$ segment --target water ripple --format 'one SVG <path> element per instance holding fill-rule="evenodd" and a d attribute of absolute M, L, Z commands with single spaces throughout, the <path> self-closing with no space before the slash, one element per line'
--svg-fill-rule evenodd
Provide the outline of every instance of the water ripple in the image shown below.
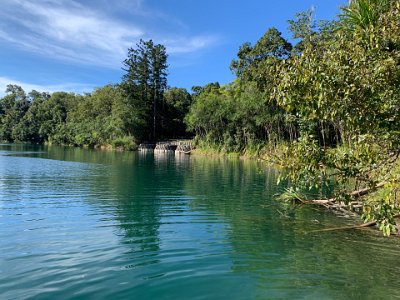
<path fill-rule="evenodd" d="M 0 144 L 0 299 L 7 299 L 111 299 L 292 299 L 365 299 L 398 298 L 400 286 L 395 277 L 400 268 L 400 242 L 395 239 L 385 239 L 365 231 L 309 233 L 324 226 L 337 226 L 348 222 L 323 211 L 317 211 L 304 207 L 292 211 L 271 199 L 282 187 L 275 186 L 275 173 L 254 162 L 245 162 L 156 155 L 103 153 L 69 148 L 54 148 L 27 152 Z"/>

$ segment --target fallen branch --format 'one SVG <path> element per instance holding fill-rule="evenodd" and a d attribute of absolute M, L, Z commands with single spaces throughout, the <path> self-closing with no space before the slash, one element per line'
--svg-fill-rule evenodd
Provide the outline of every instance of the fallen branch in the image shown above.
<path fill-rule="evenodd" d="M 324 232 L 340 230 L 358 229 L 367 227 L 371 227 L 377 225 L 377 221 L 375 220 L 361 224 L 349 226 L 341 227 L 327 228 L 318 230 L 314 230 L 307 232 L 309 233 Z M 397 214 L 393 217 L 395 218 L 399 218 L 400 216 L 400 214 Z"/>
<path fill-rule="evenodd" d="M 371 192 L 377 191 L 375 190 L 382 187 L 386 184 L 383 182 L 382 182 L 371 188 L 365 188 L 355 191 L 353 191 L 350 195 L 356 198 L 369 194 Z"/>
<path fill-rule="evenodd" d="M 314 204 L 326 206 L 331 206 L 338 205 L 338 207 L 342 208 L 346 206 L 346 204 L 342 201 L 338 202 L 337 204 L 338 199 L 336 198 L 332 198 L 328 199 L 319 199 L 302 201 L 310 204 Z M 365 188 L 354 191 L 349 194 L 354 198 L 358 198 L 366 195 L 377 190 L 379 188 L 383 187 L 386 183 L 382 182 L 371 188 Z M 355 207 L 360 207 L 360 202 L 353 201 L 349 203 Z"/>
<path fill-rule="evenodd" d="M 357 225 L 341 227 L 328 228 L 317 230 L 313 230 L 308 233 L 324 232 L 331 231 L 343 230 L 356 229 L 368 227 L 375 226 L 377 222 L 376 221 L 372 221 L 370 222 L 369 222 Z"/>

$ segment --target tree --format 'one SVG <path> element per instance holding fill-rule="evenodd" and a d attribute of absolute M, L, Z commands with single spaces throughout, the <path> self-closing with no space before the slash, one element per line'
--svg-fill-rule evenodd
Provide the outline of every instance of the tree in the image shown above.
<path fill-rule="evenodd" d="M 81 96 L 65 92 L 54 92 L 48 100 L 44 101 L 41 107 L 41 115 L 43 115 L 39 132 L 40 136 L 44 137 L 46 141 L 58 144 L 73 144 L 71 136 L 73 136 L 67 125 L 67 121 L 69 116 L 82 100 Z"/>
<path fill-rule="evenodd" d="M 350 1 L 348 6 L 343 8 L 343 13 L 339 15 L 341 19 L 342 23 L 342 27 L 350 30 L 354 30 L 356 28 L 360 28 L 364 30 L 370 26 L 374 26 L 378 25 L 381 15 L 385 12 L 389 10 L 391 4 L 391 0 L 357 0 L 353 1 Z"/>
<path fill-rule="evenodd" d="M 0 99 L 0 140 L 13 141 L 19 137 L 14 133 L 13 132 L 20 121 L 28 110 L 30 105 L 24 90 L 20 86 L 14 85 L 7 85 L 6 92 L 6 96 Z"/>
<path fill-rule="evenodd" d="M 41 127 L 46 117 L 47 112 L 43 108 L 44 104 L 50 98 L 50 94 L 46 93 L 41 93 L 33 90 L 28 94 L 29 98 L 30 106 L 28 110 L 23 117 L 19 122 L 13 129 L 13 136 L 15 140 L 22 141 L 27 141 L 37 143 L 41 143 L 47 140 L 48 136 L 41 131 Z"/>
<path fill-rule="evenodd" d="M 399 78 L 399 35 L 400 21 L 398 17 L 400 1 L 394 1 L 392 8 L 387 11 L 381 11 L 374 24 L 367 20 L 367 27 L 357 25 L 349 31 L 341 23 L 330 40 L 316 40 L 312 43 L 305 43 L 301 54 L 281 63 L 276 70 L 276 87 L 272 96 L 277 100 L 278 104 L 289 112 L 295 112 L 302 123 L 319 125 L 312 130 L 303 127 L 300 138 L 286 149 L 281 162 L 288 178 L 299 187 L 313 188 L 328 183 L 329 178 L 335 178 L 335 199 L 347 202 L 358 196 L 350 191 L 354 183 L 356 188 L 363 187 L 373 191 L 378 186 L 385 186 L 384 196 L 376 201 L 364 205 L 364 217 L 376 219 L 386 235 L 395 230 L 393 216 L 399 212 L 400 206 L 396 199 L 399 186 L 399 179 L 393 165 L 400 153 L 400 137 L 398 131 L 400 125 L 399 108 L 400 99 Z M 330 136 L 324 130 L 324 126 L 333 126 L 337 131 L 336 144 L 321 142 L 319 136 Z"/>
<path fill-rule="evenodd" d="M 155 45 L 152 40 L 146 41 L 140 40 L 135 48 L 128 48 L 128 58 L 123 61 L 124 66 L 123 70 L 127 72 L 123 77 L 123 81 L 122 86 L 133 107 L 136 111 L 137 117 L 144 126 L 143 132 L 137 133 L 139 138 L 148 138 L 154 141 L 157 137 L 157 126 L 160 122 L 160 118 L 157 107 L 162 104 L 163 93 L 167 86 L 167 56 L 165 46 L 159 44 Z"/>
<path fill-rule="evenodd" d="M 192 97 L 185 89 L 181 88 L 170 88 L 165 91 L 164 96 L 164 101 L 165 105 L 163 110 L 164 114 L 162 120 L 163 134 L 169 137 L 183 137 L 188 135 L 184 121 L 185 116 L 189 111 L 190 106 L 192 102 Z"/>
<path fill-rule="evenodd" d="M 153 123 L 152 138 L 154 141 L 157 137 L 156 129 L 158 124 L 161 133 L 157 134 L 161 136 L 163 127 L 162 120 L 165 113 L 165 108 L 163 98 L 164 92 L 167 87 L 167 60 L 166 47 L 160 44 L 154 46 L 150 39 L 149 47 L 151 52 L 150 59 L 151 72 L 150 73 L 150 82 L 152 103 L 153 113 Z M 161 110 L 156 108 L 161 105 Z"/>
<path fill-rule="evenodd" d="M 231 61 L 231 70 L 239 77 L 247 81 L 253 81 L 259 79 L 257 75 L 262 64 L 271 59 L 286 59 L 289 57 L 292 46 L 289 42 L 282 37 L 281 33 L 275 28 L 270 28 L 257 42 L 253 48 L 250 43 L 245 43 L 240 47 L 237 55 L 239 59 Z"/>

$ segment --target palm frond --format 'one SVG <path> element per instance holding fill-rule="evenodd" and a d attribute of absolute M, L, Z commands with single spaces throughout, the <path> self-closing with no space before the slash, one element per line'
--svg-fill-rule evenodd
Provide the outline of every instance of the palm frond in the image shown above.
<path fill-rule="evenodd" d="M 351 2 L 349 6 L 342 8 L 342 12 L 339 16 L 343 24 L 345 29 L 349 29 L 352 30 L 357 27 L 365 29 L 369 26 L 376 26 L 382 13 L 387 10 L 390 4 L 390 0 L 356 0 Z"/>

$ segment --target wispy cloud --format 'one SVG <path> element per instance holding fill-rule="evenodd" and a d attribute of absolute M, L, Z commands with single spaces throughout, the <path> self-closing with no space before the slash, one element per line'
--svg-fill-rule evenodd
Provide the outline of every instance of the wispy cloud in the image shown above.
<path fill-rule="evenodd" d="M 95 87 L 93 85 L 78 83 L 69 83 L 53 85 L 41 85 L 24 82 L 5 77 L 0 77 L 0 97 L 4 96 L 7 85 L 12 84 L 20 86 L 24 89 L 27 93 L 34 90 L 41 92 L 47 92 L 51 93 L 59 91 L 79 93 L 80 94 L 93 91 Z"/>
<path fill-rule="evenodd" d="M 220 39 L 216 36 L 196 36 L 191 38 L 185 39 L 183 38 L 171 39 L 160 42 L 167 45 L 168 52 L 172 54 L 177 54 L 193 52 L 203 49 L 207 47 L 216 43 Z"/>
<path fill-rule="evenodd" d="M 216 42 L 216 37 L 206 35 L 189 37 L 175 33 L 162 32 L 162 23 L 167 22 L 167 18 L 161 17 L 159 32 L 154 27 L 150 30 L 146 24 L 142 23 L 143 17 L 146 13 L 142 0 L 125 0 L 111 1 L 99 0 L 95 1 L 96 6 L 88 6 L 87 1 L 65 0 L 38 0 L 34 1 L 18 0 L 3 0 L 0 12 L 0 39 L 25 50 L 52 58 L 71 61 L 105 67 L 120 68 L 121 61 L 125 58 L 127 49 L 135 44 L 140 38 L 147 39 L 151 38 L 158 42 L 165 44 L 170 54 L 192 53 L 208 47 Z M 128 7 L 131 19 L 123 18 L 118 16 Z M 155 12 L 152 17 L 158 18 Z"/>
<path fill-rule="evenodd" d="M 140 27 L 121 23 L 89 11 L 76 2 L 71 1 L 67 4 L 63 1 L 40 1 L 32 2 L 16 0 L 10 1 L 5 0 L 8 5 L 8 11 L 2 13 L 2 19 L 16 25 L 14 30 L 0 31 L 0 38 L 31 51 L 37 52 L 44 55 L 49 55 L 54 57 L 99 65 L 113 64 L 116 60 L 120 61 L 129 45 L 129 41 L 135 40 L 144 35 Z M 12 14 L 11 10 L 16 13 Z"/>

